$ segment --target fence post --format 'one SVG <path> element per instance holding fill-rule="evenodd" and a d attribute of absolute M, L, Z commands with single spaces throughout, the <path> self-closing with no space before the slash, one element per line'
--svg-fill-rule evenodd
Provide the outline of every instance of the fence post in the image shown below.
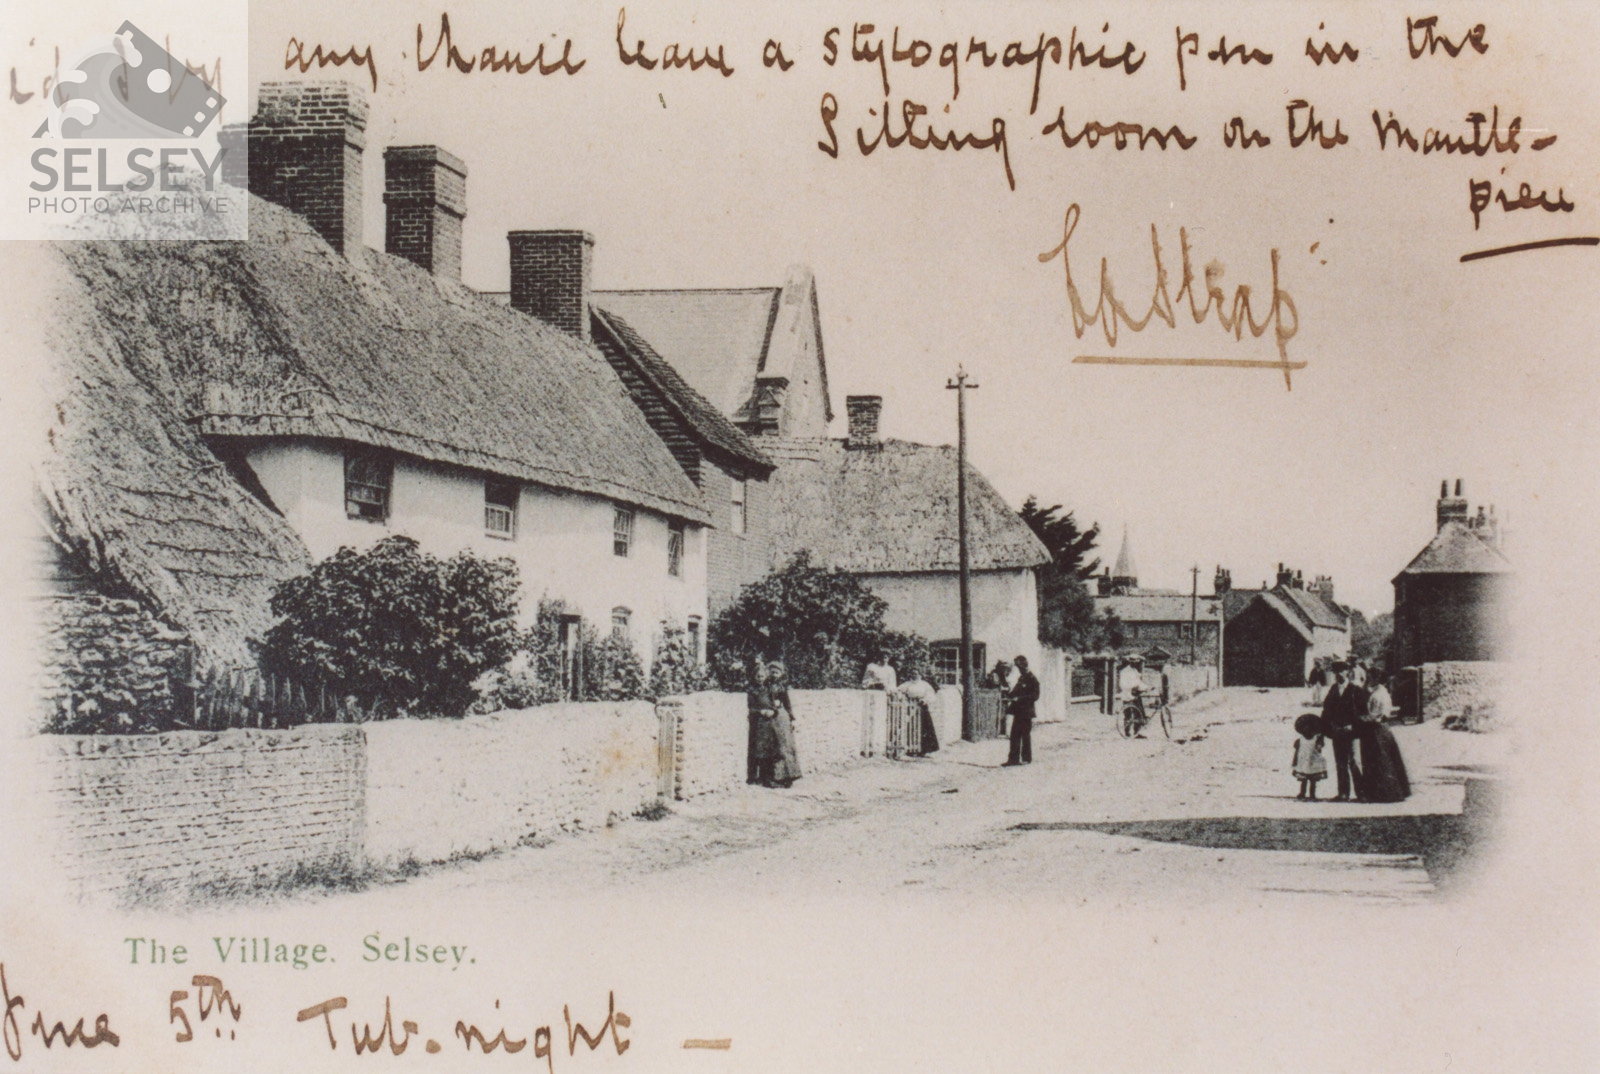
<path fill-rule="evenodd" d="M 663 699 L 656 702 L 656 712 L 658 719 L 658 749 L 657 754 L 658 800 L 664 803 L 674 800 L 678 793 L 677 767 L 678 729 L 683 701 L 678 699 Z"/>

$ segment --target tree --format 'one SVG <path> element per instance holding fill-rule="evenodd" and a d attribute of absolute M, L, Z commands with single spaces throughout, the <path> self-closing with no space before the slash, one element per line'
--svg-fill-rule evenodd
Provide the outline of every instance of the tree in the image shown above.
<path fill-rule="evenodd" d="M 904 662 L 927 661 L 926 641 L 885 628 L 884 617 L 888 605 L 851 573 L 814 566 L 803 551 L 786 566 L 743 588 L 735 603 L 718 614 L 707 632 L 713 667 L 724 688 L 742 688 L 752 661 L 759 659 L 784 661 L 791 686 L 809 689 L 858 686 L 866 663 L 884 649 Z"/>
<path fill-rule="evenodd" d="M 1040 507 L 1036 496 L 1029 495 L 1018 514 L 1031 528 L 1048 550 L 1055 565 L 1063 571 L 1070 572 L 1080 579 L 1087 579 L 1100 568 L 1100 559 L 1085 560 L 1096 546 L 1101 531 L 1097 522 L 1085 530 L 1080 529 L 1073 511 L 1057 516 L 1064 507 L 1059 504 L 1044 508 Z"/>
<path fill-rule="evenodd" d="M 346 547 L 314 566 L 310 572 L 279 584 L 269 606 L 280 619 L 268 632 L 259 652 L 262 669 L 297 680 L 308 689 L 323 687 L 340 696 L 354 696 L 362 708 L 396 714 L 456 716 L 465 712 L 476 696 L 472 683 L 484 673 L 502 666 L 517 646 L 517 566 L 509 559 L 485 560 L 466 550 L 446 560 L 422 552 L 412 538 L 391 535 L 362 553 Z"/>
<path fill-rule="evenodd" d="M 1096 544 L 1101 530 L 1097 523 L 1082 531 L 1071 511 L 1061 516 L 1062 504 L 1041 508 L 1036 497 L 1029 495 L 1018 513 L 1049 551 L 1053 561 L 1037 570 L 1039 635 L 1041 642 L 1053 647 L 1086 652 L 1108 645 L 1108 623 L 1099 615 L 1085 581 L 1099 568 L 1099 558 L 1086 561 Z"/>
<path fill-rule="evenodd" d="M 1351 652 L 1354 657 L 1373 661 L 1386 660 L 1393 632 L 1393 614 L 1388 612 L 1377 614 L 1370 622 L 1359 610 L 1351 609 Z"/>

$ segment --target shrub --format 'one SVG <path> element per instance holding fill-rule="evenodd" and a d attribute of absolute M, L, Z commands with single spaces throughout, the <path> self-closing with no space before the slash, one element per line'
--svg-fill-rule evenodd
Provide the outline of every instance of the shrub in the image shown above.
<path fill-rule="evenodd" d="M 711 677 L 706 667 L 699 662 L 698 655 L 687 633 L 681 628 L 667 625 L 658 637 L 650 675 L 649 692 L 654 698 L 687 694 L 706 689 L 711 685 Z"/>
<path fill-rule="evenodd" d="M 421 551 L 411 538 L 392 535 L 362 553 L 344 547 L 304 575 L 282 582 L 271 599 L 272 612 L 282 618 L 268 632 L 260 652 L 263 671 L 290 676 L 310 687 L 324 686 L 341 696 L 354 696 L 362 708 L 395 714 L 460 716 L 475 699 L 474 680 L 506 663 L 518 644 L 515 623 L 519 582 L 515 564 L 507 559 L 485 560 L 466 550 L 444 561 Z"/>
<path fill-rule="evenodd" d="M 806 552 L 801 552 L 786 566 L 743 588 L 736 602 L 714 618 L 708 635 L 714 671 L 725 689 L 743 689 L 749 664 L 756 659 L 781 659 L 786 665 L 790 685 L 803 689 L 859 686 L 865 665 L 882 649 L 890 650 L 891 658 L 921 660 L 925 672 L 928 657 L 926 641 L 885 628 L 887 605 L 851 573 L 812 565 Z"/>
<path fill-rule="evenodd" d="M 584 663 L 585 699 L 610 701 L 635 700 L 647 696 L 643 665 L 629 637 L 623 634 L 611 633 L 598 643 L 586 645 Z"/>

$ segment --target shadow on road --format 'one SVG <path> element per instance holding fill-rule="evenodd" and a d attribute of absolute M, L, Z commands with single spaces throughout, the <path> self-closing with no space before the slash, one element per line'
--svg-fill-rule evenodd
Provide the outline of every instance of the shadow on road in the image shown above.
<path fill-rule="evenodd" d="M 1012 827 L 1018 831 L 1086 831 L 1210 849 L 1290 851 L 1419 857 L 1438 891 L 1447 893 L 1472 874 L 1492 836 L 1499 805 L 1498 788 L 1494 780 L 1467 778 L 1461 814 L 1396 815 L 1286 818 L 1268 817 L 1216 817 L 1100 822 L 1025 822 Z"/>

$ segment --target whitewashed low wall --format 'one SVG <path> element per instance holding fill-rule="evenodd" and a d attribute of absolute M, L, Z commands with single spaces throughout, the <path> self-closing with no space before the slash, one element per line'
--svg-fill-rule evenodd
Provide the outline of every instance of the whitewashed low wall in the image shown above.
<path fill-rule="evenodd" d="M 742 693 L 703 692 L 687 696 L 662 699 L 661 706 L 673 709 L 676 715 L 676 798 L 686 799 L 727 790 L 745 783 L 748 776 L 749 725 L 747 696 Z"/>
<path fill-rule="evenodd" d="M 430 862 L 505 848 L 554 832 L 603 827 L 610 819 L 628 817 L 658 799 L 657 714 L 652 702 L 570 703 L 449 720 L 396 720 L 367 724 L 366 849 L 370 861 L 389 865 L 409 859 Z"/>
<path fill-rule="evenodd" d="M 803 772 L 834 769 L 856 761 L 863 756 L 882 756 L 887 736 L 887 695 L 883 691 L 840 690 L 794 690 L 789 693 L 795 711 L 796 747 Z"/>
<path fill-rule="evenodd" d="M 359 865 L 362 853 L 364 750 L 360 728 L 322 725 L 284 730 L 185 731 L 142 736 L 42 735 L 29 741 L 42 767 L 43 808 L 51 817 L 63 873 L 80 894 L 138 896 L 274 882 L 298 870 L 349 870 Z"/>
<path fill-rule="evenodd" d="M 941 686 L 931 707 L 933 721 L 941 748 L 961 740 L 963 716 L 961 690 L 954 686 Z"/>

